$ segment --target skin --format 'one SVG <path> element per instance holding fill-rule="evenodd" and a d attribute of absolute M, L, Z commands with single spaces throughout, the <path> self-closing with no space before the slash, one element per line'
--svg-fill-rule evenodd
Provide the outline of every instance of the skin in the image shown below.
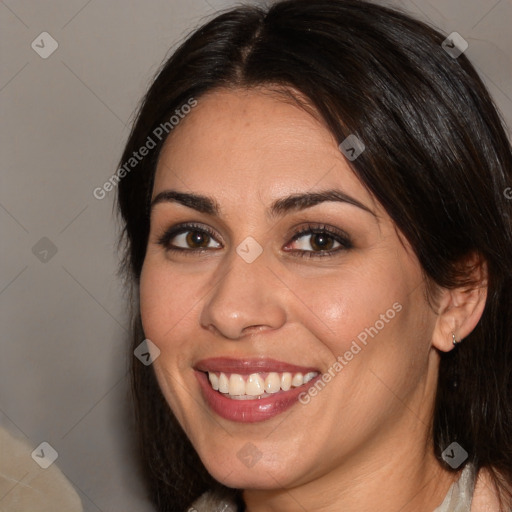
<path fill-rule="evenodd" d="M 145 335 L 162 351 L 153 366 L 164 395 L 211 475 L 228 486 L 243 489 L 247 511 L 340 511 L 433 511 L 458 475 L 445 471 L 434 458 L 429 434 L 439 363 L 438 350 L 452 350 L 452 331 L 458 339 L 466 337 L 480 319 L 485 299 L 485 290 L 439 290 L 436 311 L 426 302 L 422 270 L 408 243 L 400 237 L 390 217 L 359 182 L 330 132 L 319 120 L 277 94 L 263 89 L 213 91 L 200 98 L 197 107 L 185 118 L 166 141 L 156 172 L 153 197 L 168 189 L 211 196 L 221 208 L 219 217 L 203 213 L 174 202 L 160 202 L 152 208 L 150 235 L 140 283 L 141 312 Z M 397 302 L 403 307 L 308 405 L 297 404 L 283 413 L 264 422 L 245 424 L 224 420 L 210 410 L 202 398 L 193 367 L 199 360 L 212 357 L 267 357 L 328 372 L 338 356 L 347 352 L 356 336 L 374 323 Z M 267 216 L 271 202 L 292 194 L 338 188 L 367 207 L 372 213 L 348 203 L 326 202 L 276 218 Z M 157 242 L 168 228 L 188 221 L 211 228 L 215 235 L 202 253 L 175 237 L 173 243 L 190 248 L 188 253 L 171 252 Z M 300 257 L 300 252 L 319 252 L 311 234 L 292 242 L 293 235 L 308 224 L 325 224 L 348 234 L 353 246 L 327 256 Z M 263 247 L 263 253 L 250 265 L 235 252 L 238 245 L 250 235 Z M 236 454 L 250 441 L 262 457 L 249 469 Z"/>

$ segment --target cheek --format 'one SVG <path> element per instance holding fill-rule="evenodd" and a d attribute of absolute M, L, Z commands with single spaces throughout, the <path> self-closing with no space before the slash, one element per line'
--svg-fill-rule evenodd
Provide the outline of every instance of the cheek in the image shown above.
<path fill-rule="evenodd" d="M 194 305 L 198 303 L 197 294 L 190 285 L 190 279 L 179 272 L 171 271 L 167 262 L 156 256 L 145 259 L 140 280 L 140 306 L 141 318 L 145 336 L 153 342 L 160 350 L 160 354 L 153 365 L 156 377 L 165 398 L 181 425 L 188 431 L 192 431 L 191 426 L 187 426 L 185 416 L 182 412 L 187 410 L 189 397 L 187 393 L 183 396 L 177 390 L 182 390 L 186 388 L 181 370 L 185 369 L 189 370 L 188 352 L 182 348 L 186 346 L 191 337 L 182 335 L 184 329 L 190 330 L 194 309 Z"/>
<path fill-rule="evenodd" d="M 153 259 L 145 260 L 142 270 L 140 281 L 140 307 L 142 323 L 146 337 L 152 341 L 162 350 L 171 344 L 177 343 L 176 330 L 189 322 L 194 310 L 194 306 L 198 303 L 199 294 L 192 284 L 190 279 L 178 272 L 171 271 L 165 261 L 161 263 Z"/>
<path fill-rule="evenodd" d="M 350 349 L 353 340 L 358 340 L 363 343 L 375 336 L 396 327 L 400 322 L 400 311 L 404 308 L 402 303 L 407 294 L 406 284 L 400 277 L 400 273 L 395 274 L 388 268 L 387 273 L 377 269 L 373 272 L 361 269 L 357 271 L 340 271 L 321 277 L 299 281 L 296 285 L 297 293 L 303 305 L 296 313 L 296 320 L 301 323 L 327 345 L 332 353 L 339 355 Z"/>

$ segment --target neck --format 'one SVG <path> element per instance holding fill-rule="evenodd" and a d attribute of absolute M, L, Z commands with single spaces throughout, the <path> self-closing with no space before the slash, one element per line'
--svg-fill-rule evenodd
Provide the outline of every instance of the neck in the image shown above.
<path fill-rule="evenodd" d="M 243 495 L 246 506 L 246 512 L 295 512 L 300 509 L 313 512 L 373 512 L 377 509 L 381 512 L 431 512 L 441 504 L 449 488 L 460 476 L 442 468 L 433 455 L 425 458 L 418 458 L 406 450 L 400 450 L 396 459 L 398 463 L 388 462 L 376 467 L 361 467 L 357 469 L 352 466 L 345 470 L 341 468 L 325 477 L 314 480 L 300 486 L 268 491 L 264 490 L 246 490 Z M 418 464 L 418 460 L 423 460 L 423 464 Z"/>

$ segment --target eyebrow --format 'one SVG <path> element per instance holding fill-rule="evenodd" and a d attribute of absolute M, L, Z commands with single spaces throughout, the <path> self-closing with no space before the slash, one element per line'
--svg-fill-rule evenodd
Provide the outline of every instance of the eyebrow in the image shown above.
<path fill-rule="evenodd" d="M 324 191 L 293 194 L 279 199 L 274 202 L 269 209 L 269 218 L 281 217 L 290 212 L 295 211 L 300 211 L 314 206 L 324 202 L 338 202 L 350 204 L 363 210 L 371 214 L 375 217 L 378 217 L 369 207 L 340 190 L 334 189 L 330 189 Z M 169 202 L 177 203 L 202 213 L 214 216 L 220 216 L 221 209 L 218 203 L 212 198 L 204 195 L 180 192 L 173 190 L 165 190 L 156 195 L 151 204 L 151 211 L 157 204 Z"/>

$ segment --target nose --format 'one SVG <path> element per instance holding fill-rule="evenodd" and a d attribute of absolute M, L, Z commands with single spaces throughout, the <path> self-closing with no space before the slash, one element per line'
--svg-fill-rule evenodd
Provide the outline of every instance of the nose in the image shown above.
<path fill-rule="evenodd" d="M 228 339 L 235 340 L 252 333 L 264 330 L 271 330 L 280 328 L 286 322 L 286 313 L 282 285 L 276 278 L 267 266 L 266 260 L 262 255 L 252 263 L 248 263 L 235 253 L 231 258 L 229 269 L 224 269 L 211 295 L 206 299 L 201 314 L 200 321 L 202 326 Z"/>

